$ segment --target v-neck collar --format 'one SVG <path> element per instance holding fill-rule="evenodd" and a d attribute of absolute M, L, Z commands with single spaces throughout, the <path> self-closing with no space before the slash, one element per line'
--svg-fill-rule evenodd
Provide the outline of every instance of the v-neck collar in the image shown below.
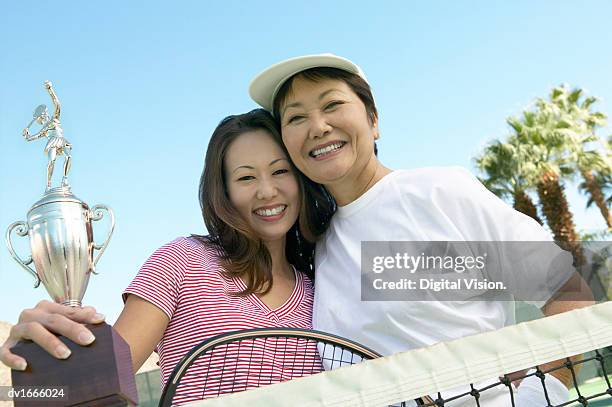
<path fill-rule="evenodd" d="M 250 301 L 267 315 L 273 315 L 279 318 L 281 318 L 293 310 L 300 303 L 303 296 L 303 278 L 300 272 L 297 271 L 293 265 L 291 265 L 294 272 L 295 280 L 295 284 L 291 294 L 283 304 L 273 310 L 265 304 L 258 296 L 253 293 L 249 294 L 247 297 Z M 240 277 L 235 277 L 236 283 L 241 290 L 246 289 L 246 285 Z"/>

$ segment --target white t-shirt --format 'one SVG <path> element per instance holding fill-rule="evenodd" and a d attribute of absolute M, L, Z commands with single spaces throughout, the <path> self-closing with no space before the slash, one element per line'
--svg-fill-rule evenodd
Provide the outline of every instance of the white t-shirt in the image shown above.
<path fill-rule="evenodd" d="M 361 241 L 485 241 L 489 242 L 552 241 L 550 234 L 531 218 L 513 209 L 489 191 L 468 171 L 459 167 L 396 170 L 386 176 L 355 201 L 338 209 L 325 236 L 317 243 L 315 263 L 316 268 L 313 328 L 354 340 L 382 354 L 383 356 L 500 328 L 515 323 L 514 304 L 510 295 L 509 301 L 473 301 L 479 297 L 464 301 L 361 301 Z M 543 279 L 546 286 L 559 289 L 569 276 L 569 268 L 552 276 L 545 273 L 529 275 L 529 282 L 536 284 Z M 481 406 L 509 406 L 507 390 L 498 386 L 483 397 Z M 543 395 L 525 386 L 516 396 L 524 406 L 539 405 Z M 551 387 L 549 396 L 561 402 L 567 400 L 567 389 L 552 377 L 558 388 L 553 395 Z M 571 256 L 550 244 L 565 263 L 571 263 Z M 470 390 L 462 387 L 444 392 L 444 398 Z M 550 261 L 535 253 L 528 261 L 545 262 Z M 447 404 L 455 406 L 471 405 L 471 399 Z M 529 302 L 541 307 L 549 297 Z M 539 264 L 534 269 L 544 270 L 551 268 L 549 264 Z M 476 384 L 481 388 L 497 379 Z M 530 272 L 529 264 L 523 266 Z"/>
<path fill-rule="evenodd" d="M 458 167 L 443 167 L 394 171 L 386 176 L 355 201 L 338 209 L 325 236 L 317 243 L 315 260 L 316 270 L 313 321 L 314 329 L 330 332 L 356 341 L 382 354 L 387 355 L 500 328 L 515 323 L 514 302 L 507 301 L 361 301 L 361 241 L 551 241 L 550 234 L 531 218 L 516 211 L 490 192 L 468 170 Z M 560 273 L 551 284 L 558 288 L 567 280 Z M 548 298 L 531 302 L 541 307 Z M 538 275 L 529 276 L 537 281 Z"/>

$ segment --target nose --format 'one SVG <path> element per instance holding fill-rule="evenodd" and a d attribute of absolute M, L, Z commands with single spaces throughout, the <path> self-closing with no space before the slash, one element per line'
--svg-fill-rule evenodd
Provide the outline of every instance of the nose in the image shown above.
<path fill-rule="evenodd" d="M 311 138 L 321 138 L 327 135 L 332 131 L 332 127 L 329 123 L 325 115 L 319 112 L 317 112 L 312 114 L 311 119 L 311 126 L 309 134 Z"/>
<path fill-rule="evenodd" d="M 277 186 L 274 180 L 269 177 L 265 177 L 261 179 L 258 185 L 256 197 L 260 200 L 269 200 L 277 196 L 278 192 Z"/>

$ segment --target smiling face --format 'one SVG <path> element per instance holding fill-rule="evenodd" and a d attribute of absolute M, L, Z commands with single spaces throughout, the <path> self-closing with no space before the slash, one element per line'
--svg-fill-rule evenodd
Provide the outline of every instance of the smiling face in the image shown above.
<path fill-rule="evenodd" d="M 255 130 L 241 134 L 230 145 L 226 153 L 224 161 L 224 170 L 227 190 L 230 202 L 241 216 L 261 239 L 268 242 L 284 239 L 287 232 L 296 221 L 300 210 L 300 196 L 298 182 L 286 155 L 268 132 L 264 130 Z"/>
<path fill-rule="evenodd" d="M 378 137 L 377 118 L 369 119 L 365 106 L 359 97 L 344 81 L 336 79 L 324 79 L 313 81 L 298 77 L 294 81 L 280 109 L 280 117 L 283 141 L 294 163 L 307 177 L 332 189 L 336 186 L 342 184 L 348 185 L 353 184 L 358 188 L 357 181 L 368 166 L 377 161 L 374 152 L 374 142 Z"/>

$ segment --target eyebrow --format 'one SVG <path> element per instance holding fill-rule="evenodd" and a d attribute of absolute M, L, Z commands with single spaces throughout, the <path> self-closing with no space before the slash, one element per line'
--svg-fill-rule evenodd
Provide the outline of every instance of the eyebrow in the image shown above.
<path fill-rule="evenodd" d="M 233 173 L 242 168 L 254 170 L 255 168 L 251 166 L 246 165 L 242 165 L 242 166 L 237 167 L 231 172 Z M 283 160 L 288 161 L 288 159 L 284 158 L 278 158 L 274 160 L 272 160 L 269 164 L 269 166 L 271 166 L 278 162 Z"/>
<path fill-rule="evenodd" d="M 318 98 L 319 101 L 329 94 L 330 93 L 336 91 L 341 92 L 341 90 L 333 88 L 331 89 L 329 89 L 321 93 Z M 302 105 L 303 104 L 299 102 L 296 102 L 289 104 L 284 107 L 284 111 L 285 111 L 289 108 L 298 107 Z"/>

